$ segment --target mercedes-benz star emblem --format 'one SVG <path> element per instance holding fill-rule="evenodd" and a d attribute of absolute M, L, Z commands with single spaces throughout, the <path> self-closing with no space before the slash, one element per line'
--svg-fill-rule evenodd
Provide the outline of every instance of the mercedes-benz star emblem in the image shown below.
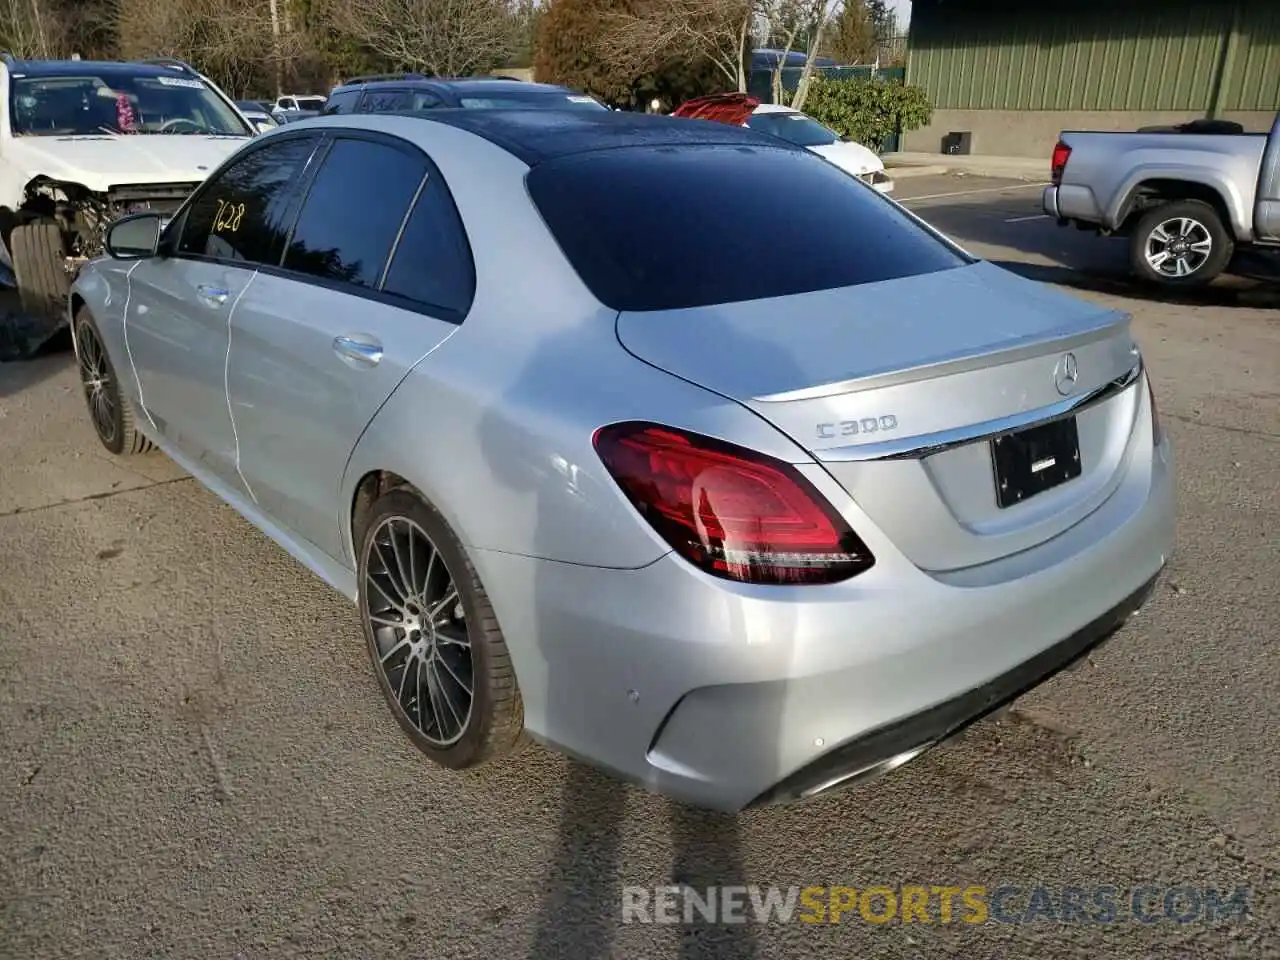
<path fill-rule="evenodd" d="M 1076 388 L 1078 381 L 1078 369 L 1076 357 L 1073 353 L 1068 352 L 1061 357 L 1054 370 L 1054 380 L 1057 391 L 1064 397 L 1070 395 Z"/>

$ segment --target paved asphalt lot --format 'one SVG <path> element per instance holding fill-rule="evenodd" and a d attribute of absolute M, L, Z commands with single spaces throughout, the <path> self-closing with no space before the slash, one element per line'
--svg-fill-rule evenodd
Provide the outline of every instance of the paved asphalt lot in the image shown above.
<path fill-rule="evenodd" d="M 1037 218 L 1036 188 L 1013 184 L 933 176 L 901 182 L 901 196 L 975 252 L 1133 311 L 1181 464 L 1180 549 L 1152 604 L 1092 664 L 1031 694 L 1009 715 L 869 786 L 805 805 L 726 818 L 684 810 L 538 751 L 490 773 L 460 776 L 433 770 L 406 744 L 378 696 L 352 609 L 160 456 L 112 463 L 91 434 L 67 352 L 0 368 L 0 958 L 29 960 L 69 957 L 635 958 L 1155 958 L 1280 956 L 1280 719 L 1280 469 L 1280 296 L 1243 280 L 1177 305 L 1133 294 L 1122 281 L 1124 249 Z M 1247 921 L 953 924 L 866 924 L 855 910 L 838 925 L 623 925 L 620 886 L 672 883 L 836 885 L 1135 886 L 1253 888 Z"/>

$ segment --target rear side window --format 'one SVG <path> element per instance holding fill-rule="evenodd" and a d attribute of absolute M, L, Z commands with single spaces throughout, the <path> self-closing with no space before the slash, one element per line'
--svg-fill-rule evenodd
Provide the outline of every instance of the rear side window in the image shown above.
<path fill-rule="evenodd" d="M 493 97 L 464 97 L 460 100 L 462 108 L 473 109 L 547 109 L 551 110 L 578 109 L 601 111 L 608 110 L 605 106 L 590 96 L 573 94 L 550 94 L 541 93 L 532 95 L 510 94 Z"/>
<path fill-rule="evenodd" d="M 180 254 L 272 265 L 278 264 L 284 247 L 294 192 L 292 188 L 316 146 L 313 136 L 278 140 L 254 150 L 211 179 L 191 204 L 184 218 L 177 247 Z"/>
<path fill-rule="evenodd" d="M 283 268 L 325 280 L 376 289 L 401 227 L 427 170 L 424 159 L 381 142 L 357 139 L 337 139 L 327 153 L 304 202 L 283 263 Z"/>
<path fill-rule="evenodd" d="M 382 89 L 369 89 L 359 107 L 359 113 L 380 113 L 410 110 L 413 100 L 411 90 L 400 88 Z"/>
<path fill-rule="evenodd" d="M 323 113 L 327 115 L 353 113 L 360 98 L 360 89 L 337 92 L 330 96 L 325 106 Z"/>
<path fill-rule="evenodd" d="M 969 262 L 866 185 L 810 152 L 785 148 L 701 145 L 689 147 L 649 147 L 602 151 L 549 161 L 533 168 L 526 178 L 530 195 L 565 254 L 591 292 L 608 307 L 629 311 L 676 309 L 783 296 L 920 275 L 961 266 Z"/>
<path fill-rule="evenodd" d="M 805 147 L 814 146 L 825 146 L 837 142 L 837 136 L 830 129 L 801 113 L 768 112 L 755 114 L 746 122 L 749 128 L 774 136 L 796 145 Z"/>
<path fill-rule="evenodd" d="M 437 175 L 430 175 L 406 224 L 386 277 L 384 291 L 413 301 L 439 317 L 461 321 L 469 309 L 475 293 L 475 270 L 468 239 L 455 205 L 442 179 Z"/>

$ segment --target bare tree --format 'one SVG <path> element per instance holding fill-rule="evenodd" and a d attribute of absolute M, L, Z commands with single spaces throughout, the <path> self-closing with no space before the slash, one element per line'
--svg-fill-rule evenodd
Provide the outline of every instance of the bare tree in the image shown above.
<path fill-rule="evenodd" d="M 462 76 L 491 69 L 507 60 L 514 48 L 513 11 L 507 0 L 345 0 L 334 4 L 331 14 L 333 27 L 363 44 L 381 56 L 401 66 L 440 76 Z"/>
<path fill-rule="evenodd" d="M 774 102 L 800 111 L 806 98 L 814 67 L 814 58 L 819 55 L 825 29 L 831 17 L 830 12 L 833 0 L 765 0 L 761 11 L 762 17 L 767 21 L 773 44 L 782 47 L 782 53 L 772 71 L 772 93 Z M 789 98 L 783 86 L 783 74 L 788 57 L 793 51 L 805 53 L 806 58 L 796 89 Z"/>
<path fill-rule="evenodd" d="M 831 21 L 831 0 L 811 0 L 808 10 L 808 28 L 806 60 L 790 105 L 794 110 L 802 110 L 808 93 L 814 67 L 814 60 L 820 53 L 824 33 Z"/>
<path fill-rule="evenodd" d="M 761 16 L 767 23 L 771 41 L 781 49 L 781 53 L 771 73 L 771 88 L 773 101 L 780 104 L 784 102 L 782 78 L 788 60 L 795 47 L 797 36 L 809 28 L 810 14 L 814 0 L 762 0 Z"/>
<path fill-rule="evenodd" d="M 6 50 L 21 58 L 47 59 L 55 55 L 57 43 L 54 24 L 49 11 L 45 9 L 42 0 L 0 0 L 0 42 Z"/>
<path fill-rule="evenodd" d="M 605 18 L 595 54 L 616 70 L 639 76 L 676 60 L 709 60 L 739 92 L 746 92 L 748 79 L 744 61 L 745 47 L 751 34 L 757 8 L 753 0 L 635 0 L 627 10 L 621 10 Z"/>
<path fill-rule="evenodd" d="M 115 19 L 122 55 L 130 59 L 151 56 L 174 56 L 190 61 L 234 95 L 239 95 L 264 81 L 264 70 L 273 70 L 275 64 L 292 62 L 301 54 L 300 46 L 292 35 L 282 35 L 277 42 L 272 33 L 271 15 L 268 5 L 257 0 L 115 0 Z"/>

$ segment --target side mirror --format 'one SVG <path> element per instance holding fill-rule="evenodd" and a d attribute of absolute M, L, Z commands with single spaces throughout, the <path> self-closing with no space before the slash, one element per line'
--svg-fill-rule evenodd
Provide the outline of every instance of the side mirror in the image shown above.
<path fill-rule="evenodd" d="M 117 220 L 109 226 L 106 232 L 105 243 L 106 250 L 111 257 L 118 260 L 139 260 L 151 258 L 157 254 L 161 234 L 164 224 L 162 216 L 158 213 L 143 212 L 126 216 Z"/>

